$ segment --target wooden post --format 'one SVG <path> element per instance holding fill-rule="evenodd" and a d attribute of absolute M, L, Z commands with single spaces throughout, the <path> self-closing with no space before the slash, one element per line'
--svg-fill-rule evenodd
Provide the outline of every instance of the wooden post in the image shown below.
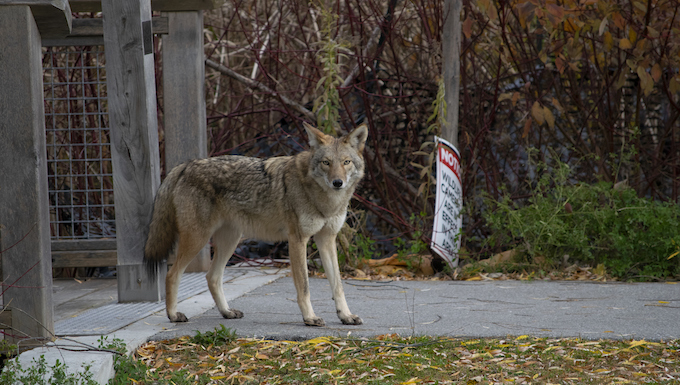
<path fill-rule="evenodd" d="M 174 167 L 188 160 L 207 157 L 207 135 L 204 84 L 205 80 L 203 34 L 203 11 L 193 11 L 191 12 L 169 12 L 162 15 L 168 17 L 168 34 L 163 36 L 162 43 L 164 127 L 165 158 L 167 173 Z M 206 246 L 188 267 L 186 271 L 207 271 L 210 265 L 210 247 Z"/>
<path fill-rule="evenodd" d="M 104 40 L 105 44 L 109 116 L 111 134 L 116 223 L 118 295 L 119 302 L 144 301 L 158 301 L 163 299 L 164 291 L 164 268 L 156 281 L 147 278 L 143 262 L 143 252 L 152 212 L 154 196 L 160 182 L 160 169 L 157 125 L 153 46 L 150 0 L 117 0 L 101 2 L 104 21 Z"/>
<path fill-rule="evenodd" d="M 11 329 L 6 336 L 13 343 L 28 338 L 34 338 L 29 344 L 41 343 L 43 339 L 52 339 L 54 330 L 52 302 L 52 269 L 50 251 L 50 233 L 47 178 L 45 123 L 43 100 L 43 81 L 40 25 L 56 30 L 56 34 L 66 35 L 70 30 L 71 12 L 67 1 L 20 2 L 0 1 L 0 96 L 0 260 L 2 264 L 2 285 L 4 309 L 11 310 Z M 47 23 L 37 22 L 34 14 L 44 17 Z"/>
<path fill-rule="evenodd" d="M 447 112 L 445 118 L 446 122 L 442 130 L 442 137 L 458 148 L 458 142 L 459 91 L 460 85 L 460 55 L 461 33 L 460 15 L 462 5 L 461 0 L 444 0 L 444 23 L 442 36 L 443 62 L 443 74 L 445 89 L 445 99 L 447 107 Z"/>

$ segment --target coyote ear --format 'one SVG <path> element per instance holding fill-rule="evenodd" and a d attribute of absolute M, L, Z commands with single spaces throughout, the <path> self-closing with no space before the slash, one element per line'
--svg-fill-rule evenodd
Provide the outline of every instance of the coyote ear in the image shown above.
<path fill-rule="evenodd" d="M 322 132 L 316 128 L 306 122 L 303 122 L 303 126 L 307 132 L 308 138 L 309 143 L 311 148 L 315 148 L 319 146 L 327 143 L 328 141 L 327 135 Z"/>
<path fill-rule="evenodd" d="M 357 127 L 352 132 L 347 135 L 347 139 L 350 145 L 356 148 L 361 153 L 364 149 L 368 134 L 368 128 L 365 123 Z"/>

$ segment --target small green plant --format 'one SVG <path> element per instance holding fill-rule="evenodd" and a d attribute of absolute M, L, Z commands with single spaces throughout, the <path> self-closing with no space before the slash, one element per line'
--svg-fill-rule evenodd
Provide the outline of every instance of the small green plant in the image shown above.
<path fill-rule="evenodd" d="M 89 365 L 84 366 L 82 371 L 74 373 L 67 373 L 67 366 L 62 362 L 57 359 L 53 366 L 49 367 L 43 355 L 37 360 L 34 359 L 31 366 L 27 368 L 22 367 L 18 359 L 8 360 L 0 375 L 0 384 L 15 385 L 23 384 L 28 385 L 96 385 L 97 383 L 92 379 L 91 366 Z"/>
<path fill-rule="evenodd" d="M 234 331 L 225 327 L 222 323 L 219 327 L 215 328 L 215 331 L 210 331 L 203 333 L 197 331 L 195 336 L 191 339 L 193 343 L 204 345 L 221 345 L 232 342 L 236 340 L 236 335 Z"/>
<path fill-rule="evenodd" d="M 126 346 L 123 340 L 118 338 L 114 338 L 109 341 L 108 336 L 101 336 L 98 341 L 99 348 L 102 349 L 111 350 L 117 352 L 122 355 L 126 353 Z"/>
<path fill-rule="evenodd" d="M 412 213 L 409 219 L 410 226 L 415 229 L 410 240 L 405 240 L 402 238 L 396 238 L 394 243 L 397 248 L 397 256 L 399 260 L 406 262 L 408 270 L 417 270 L 417 269 L 421 262 L 422 254 L 428 250 L 428 244 L 422 240 L 423 231 L 421 229 L 423 228 L 426 216 L 426 212 L 422 212 L 417 215 Z"/>
<path fill-rule="evenodd" d="M 542 174 L 534 189 L 532 196 L 525 205 L 517 204 L 507 195 L 498 201 L 487 198 L 487 205 L 496 209 L 487 213 L 485 217 L 493 233 L 489 240 L 492 245 L 511 245 L 531 262 L 555 268 L 568 256 L 570 260 L 593 266 L 603 264 L 611 275 L 624 279 L 652 280 L 674 277 L 680 273 L 677 261 L 672 258 L 680 240 L 680 207 L 675 204 L 660 202 L 638 197 L 635 191 L 627 187 L 614 187 L 612 183 L 602 182 L 594 184 L 570 183 L 571 170 L 567 164 L 557 161 L 551 168 L 545 163 L 537 163 L 537 171 Z"/>
<path fill-rule="evenodd" d="M 339 252 L 338 258 L 341 269 L 345 266 L 356 268 L 362 265 L 363 261 L 372 259 L 376 252 L 375 241 L 371 239 L 367 236 L 357 231 L 353 236 L 352 240 L 338 250 Z"/>
<path fill-rule="evenodd" d="M 334 13 L 330 4 L 326 4 L 325 0 L 319 0 L 319 10 L 321 17 L 321 34 L 324 40 L 318 56 L 324 70 L 323 75 L 317 83 L 316 89 L 322 91 L 319 97 L 315 99 L 313 108 L 317 115 L 317 125 L 320 130 L 328 134 L 336 134 L 335 125 L 339 120 L 340 96 L 337 87 L 341 85 L 343 81 L 340 75 L 342 72 L 342 66 L 340 60 L 348 57 L 341 51 L 346 48 L 346 43 L 334 38 L 333 37 L 333 31 L 337 26 L 337 21 L 338 15 Z"/>

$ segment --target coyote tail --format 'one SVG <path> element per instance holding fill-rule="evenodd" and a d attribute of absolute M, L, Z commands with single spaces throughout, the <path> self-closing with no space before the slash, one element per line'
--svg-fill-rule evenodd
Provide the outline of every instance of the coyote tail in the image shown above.
<path fill-rule="evenodd" d="M 172 196 L 177 180 L 177 174 L 171 172 L 159 189 L 154 201 L 152 218 L 150 223 L 148 235 L 144 251 L 144 262 L 146 266 L 147 275 L 153 279 L 157 277 L 161 263 L 173 252 L 178 236 L 178 230 L 175 206 L 173 202 Z"/>

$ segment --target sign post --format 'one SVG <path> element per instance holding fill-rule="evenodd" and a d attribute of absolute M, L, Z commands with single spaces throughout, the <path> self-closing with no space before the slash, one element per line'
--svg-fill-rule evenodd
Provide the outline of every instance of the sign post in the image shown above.
<path fill-rule="evenodd" d="M 436 191 L 435 212 L 431 248 L 444 259 L 445 259 L 452 268 L 458 267 L 458 252 L 460 248 L 460 237 L 462 226 L 462 184 L 460 174 L 460 155 L 456 148 L 447 141 L 435 136 L 437 154 Z"/>

